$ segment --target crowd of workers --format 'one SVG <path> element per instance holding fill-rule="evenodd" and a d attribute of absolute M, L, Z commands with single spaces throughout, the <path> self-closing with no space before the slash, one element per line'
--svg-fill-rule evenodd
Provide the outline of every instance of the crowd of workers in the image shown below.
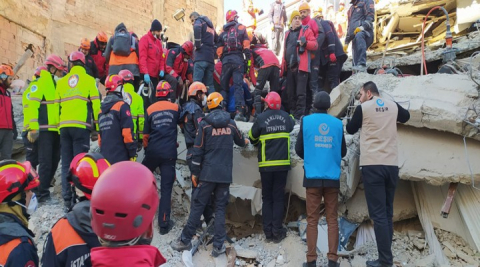
<path fill-rule="evenodd" d="M 68 67 L 59 56 L 51 54 L 34 73 L 35 77 L 23 94 L 24 121 L 22 135 L 25 144 L 27 161 L 23 163 L 11 160 L 11 141 L 17 134 L 9 90 L 14 73 L 10 66 L 0 66 L 1 109 L 0 130 L 1 154 L 0 177 L 0 266 L 39 266 L 39 259 L 27 221 L 40 203 L 48 203 L 55 172 L 61 159 L 61 182 L 65 216 L 54 225 L 46 240 L 41 261 L 44 266 L 158 266 L 166 262 L 156 247 L 150 246 L 153 236 L 153 220 L 158 208 L 159 234 L 167 234 L 175 224 L 171 218 L 171 197 L 177 157 L 177 133 L 179 124 L 184 134 L 193 189 L 190 214 L 181 234 L 170 246 L 177 251 L 190 250 L 203 214 L 205 224 L 214 224 L 213 257 L 225 252 L 225 213 L 232 181 L 233 145 L 245 146 L 250 143 L 258 147 L 258 162 L 262 185 L 263 230 L 267 241 L 280 243 L 288 233 L 282 224 L 284 213 L 284 192 L 290 164 L 290 134 L 296 123 L 301 126 L 294 152 L 304 159 L 307 215 L 307 261 L 303 266 L 317 266 L 317 228 L 322 200 L 325 204 L 328 227 L 329 267 L 338 266 L 338 229 L 337 214 L 341 158 L 347 154 L 342 121 L 327 114 L 331 97 L 322 89 L 326 80 L 331 88 L 338 85 L 341 68 L 347 57 L 334 25 L 317 11 L 312 19 L 309 4 L 303 3 L 290 16 L 290 29 L 285 33 L 282 64 L 268 47 L 264 36 L 237 22 L 238 12 L 229 9 L 222 32 L 218 35 L 209 19 L 194 12 L 189 17 L 193 26 L 194 40 L 166 48 L 161 41 L 162 24 L 157 20 L 152 21 L 150 30 L 140 39 L 121 22 L 111 38 L 101 31 L 92 42 L 82 39 L 78 50 L 68 55 Z M 353 134 L 361 128 L 361 165 L 370 217 L 374 220 L 379 260 L 367 262 L 367 266 L 392 266 L 393 200 L 398 174 L 396 122 L 407 122 L 410 114 L 395 102 L 381 98 L 375 84 L 369 81 L 360 89 L 360 103 L 346 127 L 348 133 Z M 366 48 L 371 44 L 373 0 L 353 0 L 345 42 L 353 42 L 355 64 L 364 65 Z M 280 0 L 272 3 L 272 29 L 276 41 L 280 40 L 286 18 Z M 238 129 L 235 121 L 246 121 L 252 114 L 255 120 L 246 139 Z M 101 153 L 88 153 L 91 141 L 98 141 Z M 160 199 L 153 173 L 158 167 L 160 171 Z M 105 85 L 106 95 L 102 97 L 97 88 L 99 81 Z M 137 162 L 137 153 L 144 148 L 145 155 L 141 164 Z M 251 81 L 256 86 L 252 96 L 248 86 Z M 268 80 L 271 90 L 264 89 Z"/>

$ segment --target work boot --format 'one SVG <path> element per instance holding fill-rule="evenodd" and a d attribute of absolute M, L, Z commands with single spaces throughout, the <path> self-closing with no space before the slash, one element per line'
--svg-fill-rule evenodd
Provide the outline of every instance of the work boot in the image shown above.
<path fill-rule="evenodd" d="M 41 195 L 43 196 L 37 195 L 38 202 L 39 204 L 43 204 L 49 201 L 50 199 L 51 201 L 51 197 L 50 194 L 46 194 L 48 195 Z"/>
<path fill-rule="evenodd" d="M 171 220 L 169 220 L 168 225 L 164 227 L 160 227 L 160 235 L 164 235 L 169 233 L 169 231 L 173 228 L 174 224 L 175 223 Z"/>
<path fill-rule="evenodd" d="M 352 67 L 353 72 L 356 73 L 362 72 L 366 72 L 367 69 L 365 65 L 359 65 Z"/>
<path fill-rule="evenodd" d="M 221 248 L 219 248 L 213 247 L 212 253 L 211 255 L 216 258 L 217 257 L 224 253 L 225 253 L 226 249 L 226 247 L 224 243 Z"/>
<path fill-rule="evenodd" d="M 282 230 L 279 234 L 275 235 L 273 235 L 272 241 L 277 244 L 281 242 L 282 240 L 286 238 L 287 234 L 287 230 L 284 226 Z"/>
<path fill-rule="evenodd" d="M 367 267 L 391 267 L 394 265 L 390 265 L 382 264 L 378 259 L 376 260 L 370 261 L 366 261 L 366 263 Z"/>
<path fill-rule="evenodd" d="M 178 237 L 178 238 L 170 243 L 171 248 L 177 251 L 181 252 L 185 250 L 191 250 L 192 248 L 192 243 L 190 242 L 187 244 L 183 243 L 182 239 L 181 241 L 181 236 Z"/>
<path fill-rule="evenodd" d="M 303 267 L 316 267 L 316 261 L 313 261 L 309 262 L 305 262 L 303 263 Z"/>
<path fill-rule="evenodd" d="M 330 260 L 328 260 L 328 267 L 339 267 L 340 264 L 338 262 Z"/>
<path fill-rule="evenodd" d="M 236 108 L 236 114 L 234 118 L 235 121 L 240 121 L 245 122 L 246 120 L 245 116 L 244 115 L 244 108 L 239 106 L 239 107 Z"/>

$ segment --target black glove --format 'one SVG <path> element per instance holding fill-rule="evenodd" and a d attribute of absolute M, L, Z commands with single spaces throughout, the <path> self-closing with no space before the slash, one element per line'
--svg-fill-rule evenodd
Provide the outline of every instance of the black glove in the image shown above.
<path fill-rule="evenodd" d="M 14 128 L 13 131 L 13 140 L 16 140 L 18 136 L 18 132 L 16 128 Z"/>
<path fill-rule="evenodd" d="M 303 45 L 301 46 L 305 47 L 307 42 L 305 36 L 301 36 L 303 37 L 300 37 L 300 40 Z"/>

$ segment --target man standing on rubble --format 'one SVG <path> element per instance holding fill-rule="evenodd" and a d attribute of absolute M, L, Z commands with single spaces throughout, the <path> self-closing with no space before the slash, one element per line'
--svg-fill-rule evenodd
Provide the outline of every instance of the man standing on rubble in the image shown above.
<path fill-rule="evenodd" d="M 395 191 L 398 179 L 398 173 L 397 122 L 406 123 L 410 117 L 410 113 L 396 102 L 380 97 L 377 86 L 371 81 L 364 84 L 360 91 L 360 99 L 361 105 L 357 106 L 350 122 L 346 125 L 346 129 L 349 134 L 355 134 L 361 127 L 360 140 L 360 165 L 362 169 L 362 176 L 370 218 L 374 221 L 374 228 L 379 258 L 374 261 L 366 261 L 368 267 L 393 266 L 393 257 L 391 249 L 393 233 L 393 204 Z"/>
<path fill-rule="evenodd" d="M 271 9 L 269 13 L 270 22 L 272 30 L 272 38 L 273 50 L 277 56 L 280 53 L 281 43 L 283 41 L 284 33 L 284 28 L 288 19 L 286 13 L 286 7 L 283 5 L 282 0 L 277 0 L 271 4 Z"/>
<path fill-rule="evenodd" d="M 323 197 L 325 206 L 328 229 L 328 267 L 338 267 L 338 258 L 337 251 L 339 240 L 338 215 L 337 211 L 338 207 L 338 196 L 340 184 L 341 164 L 341 159 L 345 156 L 347 151 L 343 130 L 343 125 L 340 120 L 328 114 L 327 111 L 330 107 L 330 98 L 328 94 L 322 91 L 315 95 L 313 103 L 313 114 L 303 117 L 301 121 L 300 130 L 295 149 L 297 154 L 304 159 L 304 180 L 303 184 L 306 189 L 307 231 L 307 262 L 302 266 L 307 267 L 315 267 L 317 258 L 317 241 L 318 231 L 317 227 L 320 216 L 320 211 Z"/>
<path fill-rule="evenodd" d="M 11 67 L 7 65 L 0 65 L 0 99 L 1 103 L 0 110 L 0 160 L 6 159 L 10 159 L 12 151 L 13 146 L 13 142 L 17 137 L 18 134 L 15 122 L 14 117 L 13 107 L 10 93 L 7 89 L 10 87 L 14 77 L 13 71 Z"/>
<path fill-rule="evenodd" d="M 375 9 L 373 0 L 352 0 L 351 3 L 352 4 L 348 12 L 348 27 L 345 41 L 344 50 L 346 53 L 349 42 L 352 42 L 353 60 L 354 65 L 353 70 L 361 72 L 366 70 L 366 49 L 373 43 L 374 35 L 373 31 L 374 25 Z"/>

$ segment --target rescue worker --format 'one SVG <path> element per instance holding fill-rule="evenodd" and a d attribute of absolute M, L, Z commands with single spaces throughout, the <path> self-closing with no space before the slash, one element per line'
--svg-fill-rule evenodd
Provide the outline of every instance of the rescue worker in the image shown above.
<path fill-rule="evenodd" d="M 98 79 L 99 77 L 101 83 L 103 84 L 105 83 L 105 79 L 108 73 L 108 65 L 106 61 L 105 57 L 103 54 L 106 48 L 107 42 L 108 42 L 108 38 L 105 32 L 101 31 L 97 35 L 95 39 L 90 43 L 90 49 L 89 53 L 91 57 L 94 61 L 96 65 L 98 72 Z"/>
<path fill-rule="evenodd" d="M 207 97 L 207 106 L 210 112 L 200 123 L 195 140 L 192 159 L 192 182 L 197 184 L 189 217 L 180 237 L 171 243 L 171 247 L 176 251 L 188 250 L 192 248 L 191 240 L 196 231 L 197 226 L 201 216 L 211 197 L 213 196 L 215 211 L 213 247 L 212 256 L 217 257 L 225 252 L 225 247 L 224 242 L 226 238 L 225 221 L 225 210 L 230 196 L 229 191 L 229 187 L 232 182 L 233 148 L 234 143 L 239 146 L 244 147 L 249 143 L 248 139 L 244 139 L 242 134 L 238 129 L 235 123 L 230 117 L 229 113 L 223 110 L 223 98 L 220 93 L 214 92 Z"/>
<path fill-rule="evenodd" d="M 254 68 L 250 68 L 249 77 L 253 84 L 255 84 L 254 99 L 255 114 L 260 114 L 262 110 L 261 105 L 262 103 L 261 98 L 266 96 L 268 92 L 267 90 L 263 90 L 267 81 L 269 82 L 270 90 L 278 93 L 280 90 L 279 80 L 280 70 L 280 64 L 278 59 L 272 51 L 268 49 L 267 45 L 260 43 L 254 33 L 251 40 L 253 42 L 252 49 L 252 56 L 251 61 L 253 64 Z M 257 69 L 258 75 L 255 75 L 255 69 Z"/>
<path fill-rule="evenodd" d="M 308 3 L 307 2 L 303 2 L 299 7 L 299 9 L 298 11 L 300 12 L 301 22 L 303 26 L 308 26 L 312 31 L 316 39 L 318 36 L 319 30 L 318 25 L 315 21 L 311 19 L 311 9 Z"/>
<path fill-rule="evenodd" d="M 349 134 L 355 134 L 361 127 L 360 138 L 360 163 L 369 215 L 373 221 L 379 259 L 365 262 L 368 267 L 393 266 L 393 257 L 391 249 L 393 234 L 393 204 L 396 187 L 399 178 L 397 136 L 397 122 L 406 123 L 410 118 L 410 113 L 397 103 L 388 99 L 381 97 L 375 83 L 369 81 L 363 85 L 359 92 L 361 105 L 357 105 L 351 120 L 346 124 L 346 129 Z"/>
<path fill-rule="evenodd" d="M 300 13 L 294 9 L 290 17 L 290 30 L 286 32 L 284 55 L 282 61 L 282 76 L 286 77 L 288 101 L 290 114 L 292 114 L 296 120 L 299 120 L 302 116 L 306 114 L 306 92 L 309 75 L 311 71 L 311 53 L 318 49 L 318 45 L 314 34 L 310 27 L 305 27 L 301 25 Z"/>
<path fill-rule="evenodd" d="M 30 104 L 30 100 L 31 90 L 33 87 L 35 91 L 37 87 L 37 82 L 40 76 L 40 72 L 43 70 L 47 70 L 46 66 L 41 66 L 36 68 L 34 75 L 34 80 L 30 82 L 30 83 L 22 95 L 22 105 L 24 116 L 24 120 L 22 134 L 22 139 L 25 147 L 26 155 L 26 160 L 30 162 L 33 168 L 36 169 L 38 164 L 38 140 L 32 143 L 27 139 L 28 131 L 30 130 L 29 125 L 30 121 L 28 109 Z"/>
<path fill-rule="evenodd" d="M 157 267 L 167 262 L 156 247 L 150 245 L 153 238 L 153 221 L 159 201 L 155 177 L 147 168 L 137 162 L 121 162 L 110 167 L 108 171 L 104 172 L 96 184 L 91 197 L 91 223 L 93 231 L 98 236 L 101 246 L 91 249 L 91 261 L 93 267 L 116 266 Z"/>
<path fill-rule="evenodd" d="M 127 29 L 124 23 L 120 23 L 115 29 L 114 35 L 110 38 L 107 44 L 104 54 L 106 62 L 108 65 L 108 75 L 118 74 L 121 70 L 126 69 L 130 70 L 135 77 L 134 88 L 138 89 L 140 81 L 139 58 L 139 46 L 134 37 Z"/>
<path fill-rule="evenodd" d="M 97 236 L 93 231 L 91 225 L 90 202 L 92 191 L 99 177 L 110 165 L 100 153 L 80 153 L 71 161 L 68 179 L 69 183 L 75 188 L 75 192 L 76 202 L 71 211 L 54 224 L 45 242 L 42 258 L 42 266 L 62 267 L 71 266 L 80 266 L 91 267 L 90 252 L 92 248 L 101 246 Z"/>
<path fill-rule="evenodd" d="M 272 38 L 273 50 L 277 56 L 279 55 L 282 43 L 283 43 L 284 32 L 284 28 L 288 19 L 286 12 L 286 8 L 281 0 L 276 0 L 271 4 L 271 8 L 269 13 L 269 17 L 272 30 Z"/>
<path fill-rule="evenodd" d="M 139 46 L 140 53 L 139 64 L 140 68 L 140 72 L 143 76 L 143 81 L 148 85 L 151 81 L 155 89 L 160 79 L 164 77 L 165 73 L 165 56 L 166 56 L 163 52 L 163 47 L 161 38 L 162 26 L 160 22 L 156 18 L 151 24 L 150 31 L 140 39 Z"/>
<path fill-rule="evenodd" d="M 290 138 L 289 133 L 293 130 L 295 123 L 293 117 L 281 109 L 281 96 L 276 92 L 270 92 L 265 96 L 266 110 L 257 116 L 256 120 L 249 132 L 249 137 L 252 144 L 258 147 L 258 158 L 262 187 L 262 208 L 263 230 L 267 241 L 280 242 L 286 237 L 286 229 L 281 225 L 284 217 L 284 199 L 285 189 L 288 172 L 291 168 L 290 151 Z"/>
<path fill-rule="evenodd" d="M 124 83 L 122 78 L 118 75 L 109 75 L 105 83 L 107 94 L 101 105 L 101 110 L 99 116 L 99 135 L 98 142 L 101 153 L 110 164 L 114 164 L 121 161 L 136 161 L 137 146 L 134 131 L 134 126 L 129 104 L 124 101 Z"/>
<path fill-rule="evenodd" d="M 59 125 L 61 148 L 62 170 L 62 194 L 66 212 L 72 207 L 71 188 L 66 180 L 69 172 L 69 166 L 73 158 L 77 155 L 84 152 L 88 152 L 90 148 L 90 139 L 97 140 L 98 136 L 95 131 L 98 120 L 98 115 L 100 108 L 99 92 L 94 78 L 86 73 L 85 66 L 85 57 L 83 53 L 76 51 L 69 54 L 69 64 L 70 70 L 68 74 L 58 81 L 57 88 L 55 95 L 55 100 L 59 107 Z"/>
<path fill-rule="evenodd" d="M 34 242 L 34 233 L 28 227 L 28 221 L 30 216 L 35 212 L 38 203 L 35 194 L 32 190 L 38 186 L 40 182 L 36 173 L 28 161 L 22 163 L 12 160 L 4 160 L 0 162 L 0 262 L 0 266 L 9 267 L 26 266 L 30 266 L 34 267 L 39 266 L 39 261 L 36 246 Z"/>
<path fill-rule="evenodd" d="M 314 112 L 310 115 L 304 116 L 301 121 L 300 130 L 295 148 L 297 155 L 304 160 L 304 176 L 303 185 L 306 189 L 307 229 L 307 262 L 302 266 L 309 267 L 315 267 L 317 259 L 317 246 L 318 224 L 320 216 L 322 201 L 322 197 L 325 205 L 326 218 L 328 227 L 328 267 L 338 267 L 338 257 L 337 252 L 339 240 L 338 215 L 338 197 L 340 184 L 341 164 L 341 160 L 347 153 L 342 121 L 328 114 L 327 111 L 330 107 L 330 98 L 327 92 L 320 92 L 315 95 L 313 102 Z"/>
<path fill-rule="evenodd" d="M 214 83 L 212 74 L 214 70 L 215 45 L 218 40 L 218 36 L 214 29 L 213 24 L 209 18 L 205 16 L 201 16 L 196 12 L 192 12 L 189 17 L 193 26 L 194 36 L 194 43 L 195 47 L 194 54 L 194 62 L 193 81 L 201 82 L 206 85 L 209 94 L 210 93 L 214 92 Z"/>
<path fill-rule="evenodd" d="M 50 193 L 49 189 L 60 160 L 60 136 L 58 128 L 59 118 L 59 104 L 55 101 L 57 81 L 63 76 L 66 69 L 63 60 L 58 56 L 53 54 L 48 56 L 44 64 L 48 70 L 40 70 L 40 77 L 37 81 L 36 88 L 34 85 L 30 90 L 30 98 L 29 107 L 25 116 L 30 119 L 27 138 L 32 144 L 38 139 L 42 140 L 38 144 L 39 166 L 38 172 L 40 181 L 38 189 L 38 198 L 39 204 L 50 199 Z"/>
<path fill-rule="evenodd" d="M 244 116 L 246 121 L 249 121 L 251 115 L 253 110 L 253 97 L 251 92 L 250 91 L 250 83 L 245 77 L 242 84 L 243 95 L 245 102 Z M 229 98 L 227 102 L 226 111 L 230 113 L 233 120 L 236 115 L 235 96 L 235 86 L 231 85 L 229 89 L 228 94 Z"/>
<path fill-rule="evenodd" d="M 143 98 L 135 92 L 135 90 L 133 86 L 134 78 L 133 74 L 128 70 L 123 70 L 119 72 L 119 76 L 122 77 L 124 83 L 123 88 L 124 94 L 130 103 L 130 109 L 134 127 L 134 135 L 137 142 L 137 153 L 141 150 L 143 146 L 143 138 L 144 122 L 145 120 L 144 115 L 145 111 L 144 107 Z"/>
<path fill-rule="evenodd" d="M 13 80 L 14 75 L 13 71 L 11 67 L 7 65 L 0 65 L 0 100 L 2 104 L 0 108 L 0 160 L 6 159 L 10 159 L 13 147 L 13 140 L 16 140 L 18 134 L 14 117 L 13 105 L 12 104 L 10 92 L 8 90 L 10 87 Z"/>
<path fill-rule="evenodd" d="M 170 219 L 171 207 L 171 195 L 176 175 L 175 167 L 177 156 L 177 126 L 180 122 L 181 109 L 178 104 L 172 103 L 170 95 L 174 92 L 167 81 L 160 81 L 156 90 L 156 96 L 158 101 L 149 107 L 145 116 L 144 139 L 145 157 L 142 163 L 153 172 L 159 166 L 161 174 L 161 180 L 160 191 L 162 196 L 160 200 L 158 222 L 160 229 L 160 234 L 165 235 L 173 228 L 174 222 Z"/>
<path fill-rule="evenodd" d="M 245 112 L 245 100 L 243 94 L 242 84 L 243 76 L 246 71 L 245 67 L 249 67 L 251 55 L 250 46 L 250 42 L 244 25 L 238 23 L 238 18 L 237 11 L 233 10 L 229 10 L 226 14 L 226 19 L 227 23 L 223 26 L 223 32 L 219 37 L 219 41 L 217 45 L 217 54 L 223 64 L 221 78 L 222 96 L 227 99 L 227 94 L 226 90 L 230 87 L 228 85 L 231 78 L 233 78 L 233 84 L 235 87 L 235 100 L 236 112 L 235 121 L 246 121 L 244 114 Z"/>
<path fill-rule="evenodd" d="M 373 29 L 374 27 L 375 13 L 374 0 L 352 0 L 350 8 L 348 12 L 348 26 L 345 41 L 344 50 L 346 53 L 349 42 L 352 42 L 353 62 L 354 66 L 352 70 L 361 72 L 366 70 L 366 52 L 369 46 L 373 43 L 374 37 Z"/>
<path fill-rule="evenodd" d="M 78 50 L 79 51 L 83 53 L 85 57 L 85 67 L 84 65 L 87 74 L 91 76 L 96 80 L 99 79 L 99 75 L 97 67 L 95 62 L 89 53 L 90 53 L 91 44 L 89 40 L 86 38 L 82 38 L 80 46 Z"/>
<path fill-rule="evenodd" d="M 193 51 L 193 43 L 190 41 L 185 41 L 181 46 L 174 48 L 168 50 L 167 58 L 166 63 L 166 72 L 171 76 L 175 78 L 177 82 L 177 87 L 172 87 L 173 91 L 175 92 L 175 96 L 180 96 L 187 78 L 186 76 L 188 68 L 188 60 L 192 57 Z"/>

